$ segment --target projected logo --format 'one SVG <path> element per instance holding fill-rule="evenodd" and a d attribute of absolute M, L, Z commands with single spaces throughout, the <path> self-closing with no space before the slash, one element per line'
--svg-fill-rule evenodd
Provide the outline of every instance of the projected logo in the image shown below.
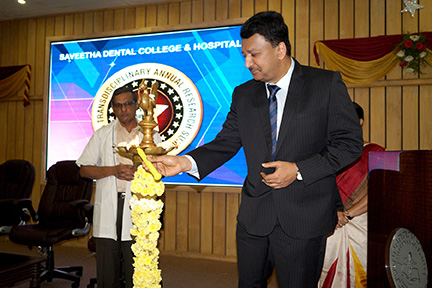
<path fill-rule="evenodd" d="M 154 63 L 144 63 L 127 67 L 119 71 L 106 80 L 97 93 L 95 97 L 92 109 L 92 122 L 94 131 L 114 120 L 114 115 L 109 104 L 111 99 L 112 94 L 117 88 L 130 84 L 136 92 L 140 83 L 144 78 L 149 88 L 154 81 L 159 84 L 155 115 L 159 131 L 162 141 L 162 146 L 167 147 L 178 146 L 168 154 L 176 155 L 185 149 L 193 140 L 198 132 L 202 121 L 203 107 L 201 97 L 194 83 L 184 74 L 180 71 L 172 67 L 166 65 Z M 137 113 L 137 117 L 140 121 L 143 113 L 139 108 Z"/>

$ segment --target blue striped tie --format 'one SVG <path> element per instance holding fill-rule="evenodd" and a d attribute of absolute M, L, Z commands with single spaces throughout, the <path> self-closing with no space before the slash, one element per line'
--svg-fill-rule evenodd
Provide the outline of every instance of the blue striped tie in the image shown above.
<path fill-rule="evenodd" d="M 271 126 L 272 142 L 272 161 L 274 161 L 275 157 L 276 146 L 277 140 L 277 100 L 276 96 L 277 92 L 281 89 L 277 85 L 271 84 L 267 84 L 267 87 L 270 93 L 269 102 L 270 122 Z"/>

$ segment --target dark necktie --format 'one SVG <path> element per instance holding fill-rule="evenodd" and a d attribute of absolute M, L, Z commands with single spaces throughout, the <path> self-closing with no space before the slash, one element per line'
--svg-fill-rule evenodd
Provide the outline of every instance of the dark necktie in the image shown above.
<path fill-rule="evenodd" d="M 281 89 L 277 85 L 271 84 L 267 84 L 267 87 L 270 93 L 269 102 L 270 121 L 271 125 L 272 145 L 272 161 L 274 161 L 275 157 L 276 146 L 277 140 L 277 100 L 276 96 L 277 92 Z"/>

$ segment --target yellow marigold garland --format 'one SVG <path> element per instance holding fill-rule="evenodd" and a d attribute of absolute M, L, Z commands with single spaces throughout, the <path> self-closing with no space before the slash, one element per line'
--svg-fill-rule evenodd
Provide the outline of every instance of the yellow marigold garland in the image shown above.
<path fill-rule="evenodd" d="M 157 247 L 157 243 L 159 236 L 159 231 L 161 227 L 160 216 L 163 206 L 163 202 L 156 197 L 163 195 L 165 188 L 163 182 L 155 180 L 151 173 L 144 170 L 142 166 L 139 166 L 135 174 L 131 184 L 132 197 L 130 201 L 130 206 L 133 226 L 130 232 L 135 241 L 132 246 L 132 250 L 134 254 L 134 270 L 133 281 L 134 287 L 159 288 L 162 279 L 161 275 L 161 271 L 158 267 L 159 251 Z"/>

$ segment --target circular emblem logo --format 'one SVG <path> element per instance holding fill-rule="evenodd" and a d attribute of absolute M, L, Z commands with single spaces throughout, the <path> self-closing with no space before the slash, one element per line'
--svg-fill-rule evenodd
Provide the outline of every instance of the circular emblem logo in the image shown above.
<path fill-rule="evenodd" d="M 387 275 L 394 288 L 426 288 L 428 280 L 428 272 L 426 260 L 421 244 L 416 236 L 410 231 L 404 228 L 397 228 L 391 234 L 387 243 L 386 250 L 386 265 Z"/>
<path fill-rule="evenodd" d="M 177 147 L 168 154 L 175 155 L 181 152 L 192 142 L 199 130 L 202 120 L 203 109 L 201 97 L 194 83 L 184 74 L 180 71 L 172 67 L 166 65 L 154 63 L 143 63 L 124 68 L 113 75 L 105 81 L 98 91 L 95 97 L 92 109 L 92 123 L 95 131 L 113 120 L 115 116 L 109 104 L 114 90 L 128 84 L 132 86 L 135 92 L 144 78 L 150 88 L 155 81 L 159 84 L 155 115 L 163 147 Z M 142 110 L 138 108 L 136 116 L 140 121 L 143 114 Z"/>

